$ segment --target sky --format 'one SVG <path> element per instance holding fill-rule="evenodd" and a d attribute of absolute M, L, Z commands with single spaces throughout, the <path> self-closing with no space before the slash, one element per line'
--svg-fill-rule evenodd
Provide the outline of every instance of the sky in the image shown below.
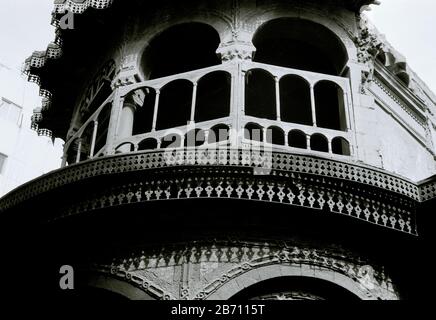
<path fill-rule="evenodd" d="M 54 28 L 50 25 L 53 0 L 0 0 L 0 95 L 5 97 L 23 106 L 29 112 L 40 105 L 40 99 L 38 95 L 38 86 L 25 82 L 25 77 L 20 74 L 23 62 L 35 50 L 45 50 L 48 43 L 54 39 Z M 406 57 L 409 65 L 428 85 L 436 93 L 436 38 L 434 34 L 436 30 L 436 0 L 381 0 L 381 6 L 372 6 L 372 11 L 365 13 L 379 30 L 396 49 Z"/>

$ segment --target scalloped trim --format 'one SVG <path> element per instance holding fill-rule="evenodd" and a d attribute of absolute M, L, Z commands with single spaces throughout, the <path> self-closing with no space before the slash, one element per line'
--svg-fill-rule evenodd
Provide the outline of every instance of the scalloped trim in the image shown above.
<path fill-rule="evenodd" d="M 42 106 L 43 111 L 47 110 L 51 104 L 52 93 L 48 90 L 41 87 L 41 80 L 39 75 L 34 74 L 31 72 L 32 68 L 43 68 L 49 59 L 59 59 L 62 55 L 62 40 L 59 35 L 59 21 L 56 17 L 56 14 L 60 14 L 69 11 L 75 14 L 83 14 L 87 9 L 92 8 L 101 10 L 109 8 L 112 4 L 114 0 L 55 0 L 55 4 L 54 4 L 52 24 L 56 29 L 56 38 L 54 42 L 50 43 L 45 51 L 35 51 L 25 62 L 23 70 L 23 73 L 28 76 L 28 81 L 37 84 L 40 88 L 39 95 L 43 97 Z M 41 114 L 41 109 L 37 107 L 34 111 L 34 115 L 38 115 L 36 118 L 40 120 L 39 114 Z M 38 122 L 32 122 L 32 127 L 38 128 Z M 41 130 L 48 130 L 46 129 L 38 129 Z"/>
<path fill-rule="evenodd" d="M 111 6 L 114 0 L 59 0 L 55 2 L 63 2 L 61 3 L 55 3 L 54 10 L 55 13 L 63 13 L 67 11 L 73 12 L 75 14 L 81 14 L 89 8 L 100 9 L 105 9 Z"/>

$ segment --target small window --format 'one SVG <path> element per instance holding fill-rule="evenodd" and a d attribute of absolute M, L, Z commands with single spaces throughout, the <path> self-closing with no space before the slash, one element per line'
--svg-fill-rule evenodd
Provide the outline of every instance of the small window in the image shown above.
<path fill-rule="evenodd" d="M 0 102 L 0 118 L 2 118 L 10 122 L 17 124 L 19 124 L 20 118 L 21 118 L 22 108 L 19 106 L 10 101 L 3 98 Z"/>
<path fill-rule="evenodd" d="M 0 153 L 0 174 L 4 173 L 3 172 L 4 167 L 6 162 L 7 156 L 3 154 Z"/>

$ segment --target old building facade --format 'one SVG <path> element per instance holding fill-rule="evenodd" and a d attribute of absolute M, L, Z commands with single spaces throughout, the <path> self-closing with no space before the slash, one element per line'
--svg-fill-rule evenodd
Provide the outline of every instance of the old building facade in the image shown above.
<path fill-rule="evenodd" d="M 135 299 L 395 299 L 419 297 L 416 276 L 421 267 L 406 262 L 417 258 L 425 245 L 427 216 L 436 196 L 435 163 L 436 123 L 436 98 L 396 51 L 381 37 L 360 12 L 376 1 L 354 0 L 281 0 L 159 1 L 63 0 L 55 2 L 54 23 L 58 26 L 56 41 L 44 52 L 37 52 L 26 61 L 29 80 L 39 83 L 45 106 L 34 115 L 35 126 L 65 140 L 63 168 L 22 187 L 0 200 L 0 208 L 10 225 L 24 214 L 29 230 L 40 230 L 31 248 L 39 248 L 40 274 L 48 274 L 62 264 L 72 264 L 77 271 L 77 291 L 86 296 L 125 297 Z M 74 13 L 74 27 L 63 28 L 67 11 Z"/>

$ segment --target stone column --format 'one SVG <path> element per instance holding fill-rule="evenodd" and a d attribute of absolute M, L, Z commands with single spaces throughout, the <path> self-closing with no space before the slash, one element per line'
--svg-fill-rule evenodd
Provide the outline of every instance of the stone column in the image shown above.
<path fill-rule="evenodd" d="M 120 118 L 118 134 L 118 139 L 122 139 L 127 138 L 132 136 L 133 132 L 134 119 L 134 115 L 136 110 L 136 105 L 131 102 L 125 101 L 122 108 Z M 119 149 L 121 153 L 131 152 L 130 145 L 125 145 Z"/>

